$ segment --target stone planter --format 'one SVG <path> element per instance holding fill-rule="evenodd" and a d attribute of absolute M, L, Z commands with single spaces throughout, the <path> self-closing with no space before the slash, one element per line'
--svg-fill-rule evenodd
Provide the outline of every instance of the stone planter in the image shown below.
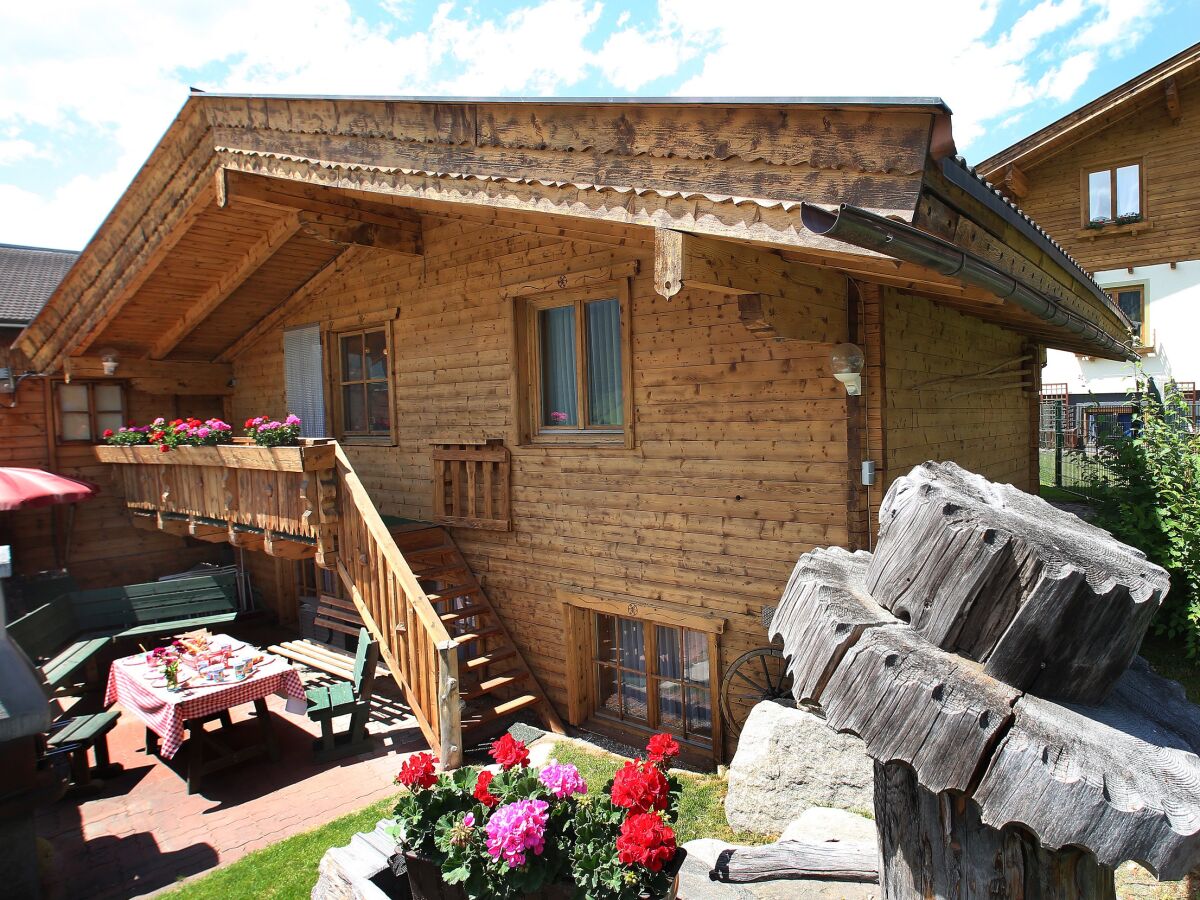
<path fill-rule="evenodd" d="M 405 852 L 409 885 L 413 900 L 466 900 L 466 895 L 459 885 L 447 885 L 442 881 L 440 868 L 431 860 L 413 853 Z M 573 885 L 565 883 L 550 885 L 535 893 L 527 895 L 527 900 L 571 900 L 574 893 Z M 675 900 L 678 884 L 678 874 L 687 854 L 681 846 L 667 869 L 673 879 L 671 890 L 662 898 L 646 898 L 646 900 Z"/>

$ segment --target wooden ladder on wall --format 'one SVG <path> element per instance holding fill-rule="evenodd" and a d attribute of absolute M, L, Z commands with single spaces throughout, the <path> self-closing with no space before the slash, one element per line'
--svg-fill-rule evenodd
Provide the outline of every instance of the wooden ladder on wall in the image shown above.
<path fill-rule="evenodd" d="M 563 726 L 474 573 L 445 528 L 433 525 L 427 527 L 396 529 L 391 532 L 400 549 L 459 649 L 461 727 L 465 735 L 522 710 L 534 709 L 552 730 L 562 733 Z"/>
<path fill-rule="evenodd" d="M 380 644 L 380 653 L 431 746 L 448 769 L 461 765 L 465 736 L 520 711 L 535 710 L 552 731 L 563 733 L 563 725 L 449 533 L 440 526 L 388 529 L 342 447 L 338 446 L 333 479 L 323 496 L 336 496 L 336 511 L 322 508 L 321 515 L 336 531 L 337 551 L 317 554 L 317 564 L 335 570 L 363 623 Z"/>

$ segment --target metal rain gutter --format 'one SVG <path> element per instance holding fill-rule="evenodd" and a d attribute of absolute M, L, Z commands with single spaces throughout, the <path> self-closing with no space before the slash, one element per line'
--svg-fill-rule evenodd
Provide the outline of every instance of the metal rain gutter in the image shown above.
<path fill-rule="evenodd" d="M 806 202 L 801 204 L 801 216 L 804 227 L 813 233 L 877 252 L 889 257 L 923 266 L 971 285 L 983 288 L 1002 299 L 1008 300 L 1051 325 L 1064 328 L 1079 335 L 1100 350 L 1098 354 L 1133 361 L 1139 359 L 1134 351 L 1091 322 L 1064 308 L 1054 299 L 1012 277 L 984 259 L 945 240 L 903 223 L 888 219 L 860 208 L 843 204 L 834 212 Z"/>

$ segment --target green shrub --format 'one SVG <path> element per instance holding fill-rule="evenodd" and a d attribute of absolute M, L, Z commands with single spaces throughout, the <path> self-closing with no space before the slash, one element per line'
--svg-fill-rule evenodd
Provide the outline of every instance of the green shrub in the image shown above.
<path fill-rule="evenodd" d="M 1200 656 L 1200 437 L 1189 431 L 1190 412 L 1185 401 L 1173 384 L 1167 386 L 1161 400 L 1148 390 L 1146 380 L 1139 373 L 1134 434 L 1130 437 L 1106 437 L 1090 491 L 1098 512 L 1096 522 L 1120 540 L 1138 548 L 1171 574 L 1171 591 L 1155 622 L 1155 630 L 1173 640 L 1181 640 L 1189 657 Z"/>

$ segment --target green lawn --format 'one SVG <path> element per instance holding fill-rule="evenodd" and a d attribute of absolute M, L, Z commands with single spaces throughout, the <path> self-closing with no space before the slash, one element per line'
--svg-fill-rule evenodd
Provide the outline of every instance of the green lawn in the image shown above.
<path fill-rule="evenodd" d="M 258 898 L 307 900 L 318 877 L 318 864 L 328 847 L 346 845 L 356 832 L 372 830 L 379 819 L 388 817 L 393 801 L 380 801 L 359 811 L 337 819 L 325 825 L 247 855 L 238 861 L 188 883 L 164 895 L 181 900 L 231 900 L 235 898 Z"/>
<path fill-rule="evenodd" d="M 317 879 L 319 859 L 329 847 L 346 845 L 355 832 L 372 830 L 378 820 L 390 815 L 391 801 L 382 801 L 357 812 L 248 855 L 236 862 L 181 886 L 166 895 L 177 900 L 229 900 L 233 898 L 268 898 L 272 900 L 307 900 Z M 677 836 L 679 844 L 700 837 L 712 837 L 743 844 L 764 843 L 772 839 L 760 835 L 732 832 L 724 818 L 725 779 L 715 775 L 695 775 L 684 773 Z M 599 791 L 624 761 L 622 757 L 582 748 L 575 744 L 564 742 L 557 746 L 555 754 L 559 762 L 576 764 L 591 791 Z"/>

